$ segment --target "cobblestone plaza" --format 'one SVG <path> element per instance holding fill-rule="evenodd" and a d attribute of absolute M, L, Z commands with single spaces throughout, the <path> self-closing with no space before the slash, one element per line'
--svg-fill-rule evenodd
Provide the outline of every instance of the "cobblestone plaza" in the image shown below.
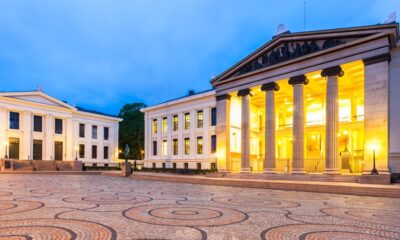
<path fill-rule="evenodd" d="M 90 175 L 47 175 L 12 174 L 0 176 L 0 239 L 400 239 L 400 223 L 398 219 L 400 212 L 400 199 L 367 197 L 248 188 L 185 184 L 138 180 L 117 177 Z"/>

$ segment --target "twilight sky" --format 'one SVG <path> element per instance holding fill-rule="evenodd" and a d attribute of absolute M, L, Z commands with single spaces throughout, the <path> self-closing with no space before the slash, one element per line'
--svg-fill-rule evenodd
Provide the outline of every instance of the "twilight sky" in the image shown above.
<path fill-rule="evenodd" d="M 278 24 L 284 23 L 291 32 L 303 31 L 303 0 L 123 0 L 0 0 L 0 91 L 36 90 L 40 85 L 45 92 L 59 99 L 67 101 L 72 104 L 116 115 L 124 103 L 141 102 L 150 105 L 185 95 L 190 88 L 199 91 L 211 88 L 209 82 L 212 76 L 216 76 L 266 42 L 274 35 Z M 384 21 L 391 12 L 396 11 L 400 16 L 400 0 L 338 0 L 332 1 L 306 0 L 306 30 L 313 30 L 376 24 Z"/>

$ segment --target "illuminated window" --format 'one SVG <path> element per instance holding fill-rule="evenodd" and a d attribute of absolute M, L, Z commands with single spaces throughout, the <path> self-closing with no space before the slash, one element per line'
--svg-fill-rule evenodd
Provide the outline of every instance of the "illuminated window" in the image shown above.
<path fill-rule="evenodd" d="M 189 155 L 190 153 L 190 140 L 189 138 L 185 138 L 184 141 L 184 153 L 185 155 Z"/>
<path fill-rule="evenodd" d="M 168 130 L 168 124 L 167 117 L 164 117 L 162 121 L 162 129 L 163 133 L 166 133 Z"/>
<path fill-rule="evenodd" d="M 351 120 L 351 103 L 350 99 L 339 99 L 339 121 L 342 122 L 350 122 Z"/>
<path fill-rule="evenodd" d="M 197 110 L 197 128 L 202 128 L 203 126 L 203 110 L 199 110 L 198 112 Z"/>
<path fill-rule="evenodd" d="M 79 144 L 79 158 L 85 158 L 85 145 L 83 144 Z"/>
<path fill-rule="evenodd" d="M 178 155 L 178 139 L 173 139 L 173 155 Z"/>
<path fill-rule="evenodd" d="M 184 123 L 185 130 L 189 130 L 190 128 L 190 113 L 185 113 L 184 117 L 185 119 L 185 125 Z"/>
<path fill-rule="evenodd" d="M 307 126 L 320 125 L 322 124 L 323 116 L 322 104 L 320 103 L 311 103 L 313 104 L 309 104 L 306 108 L 306 124 Z"/>
<path fill-rule="evenodd" d="M 163 156 L 168 155 L 168 153 L 167 140 L 163 140 L 162 145 L 162 154 L 165 155 Z"/>
<path fill-rule="evenodd" d="M 203 137 L 197 137 L 197 154 L 203 154 Z"/>
<path fill-rule="evenodd" d="M 153 119 L 153 121 L 152 130 L 153 134 L 157 134 L 157 119 Z"/>
<path fill-rule="evenodd" d="M 178 115 L 174 115 L 173 118 L 173 131 L 177 131 L 178 129 Z"/>

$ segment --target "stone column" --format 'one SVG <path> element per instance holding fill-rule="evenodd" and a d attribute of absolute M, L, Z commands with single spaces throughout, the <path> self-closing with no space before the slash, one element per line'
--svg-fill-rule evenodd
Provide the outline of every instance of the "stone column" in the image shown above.
<path fill-rule="evenodd" d="M 216 152 L 217 160 L 217 168 L 219 172 L 227 172 L 231 171 L 231 165 L 230 142 L 230 108 L 231 96 L 227 94 L 216 96 L 217 120 L 216 130 L 217 140 L 217 154 Z"/>
<path fill-rule="evenodd" d="M 373 167 L 373 149 L 375 149 L 375 156 L 376 168 L 380 175 L 389 173 L 388 168 L 388 159 L 389 117 L 389 69 L 390 53 L 363 59 L 365 68 L 364 69 L 364 123 L 364 163 L 363 174 L 370 174 Z"/>
<path fill-rule="evenodd" d="M 242 98 L 241 111 L 241 168 L 240 172 L 243 173 L 247 173 L 251 172 L 250 163 L 250 102 L 251 90 L 249 89 L 241 89 L 243 90 L 239 90 L 237 95 Z"/>
<path fill-rule="evenodd" d="M 30 160 L 33 159 L 33 150 L 32 152 L 33 146 L 33 131 L 33 119 L 32 121 L 33 115 L 31 111 L 24 111 L 23 114 L 23 123 L 22 125 L 23 135 L 21 143 L 22 143 L 22 155 L 20 155 L 20 159 L 26 160 Z M 42 130 L 44 129 L 42 125 Z"/>
<path fill-rule="evenodd" d="M 274 82 L 270 82 L 262 85 L 261 90 L 266 92 L 265 99 L 265 107 L 266 105 L 265 112 L 265 148 L 264 169 L 264 173 L 275 173 L 275 91 L 279 91 L 279 85 Z"/>
<path fill-rule="evenodd" d="M 338 155 L 338 139 L 337 135 L 339 131 L 339 114 L 338 91 L 338 81 L 340 76 L 341 78 L 344 74 L 340 66 L 335 66 L 328 68 L 322 70 L 321 76 L 326 78 L 327 82 L 326 89 L 326 137 L 325 142 L 326 146 L 325 151 L 326 165 L 325 170 L 325 174 L 340 174 L 341 164 L 340 159 Z"/>
<path fill-rule="evenodd" d="M 309 81 L 305 75 L 299 75 L 289 79 L 289 84 L 293 86 L 294 92 L 293 91 L 294 98 L 293 121 L 293 164 L 292 173 L 301 174 L 305 173 L 304 168 L 304 85 L 307 85 Z"/>

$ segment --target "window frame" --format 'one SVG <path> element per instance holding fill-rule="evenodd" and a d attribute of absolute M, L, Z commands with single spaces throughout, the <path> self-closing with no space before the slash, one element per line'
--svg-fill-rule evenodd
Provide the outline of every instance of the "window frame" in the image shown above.
<path fill-rule="evenodd" d="M 63 121 L 64 123 L 63 119 L 59 118 L 55 118 L 54 123 L 54 133 L 57 134 L 61 134 L 59 135 L 63 134 Z M 60 128 L 61 126 L 61 131 L 58 132 L 57 129 L 57 121 L 60 121 L 61 123 Z"/>
<path fill-rule="evenodd" d="M 12 111 L 10 111 L 9 114 L 9 129 L 16 130 L 20 130 L 20 112 Z"/>
<path fill-rule="evenodd" d="M 196 151 L 198 155 L 202 155 L 203 153 L 204 144 L 204 140 L 202 136 L 198 136 L 196 139 Z"/>
<path fill-rule="evenodd" d="M 204 112 L 201 108 L 201 110 L 197 110 L 196 115 L 197 128 L 203 128 L 204 124 Z"/>
<path fill-rule="evenodd" d="M 36 132 L 43 132 L 43 116 L 39 115 L 33 115 L 33 131 Z M 39 126 L 40 130 L 36 129 L 37 126 L 36 125 L 38 119 L 40 119 L 40 128 Z"/>
<path fill-rule="evenodd" d="M 184 115 L 184 130 L 190 130 L 190 112 L 186 113 Z"/>

